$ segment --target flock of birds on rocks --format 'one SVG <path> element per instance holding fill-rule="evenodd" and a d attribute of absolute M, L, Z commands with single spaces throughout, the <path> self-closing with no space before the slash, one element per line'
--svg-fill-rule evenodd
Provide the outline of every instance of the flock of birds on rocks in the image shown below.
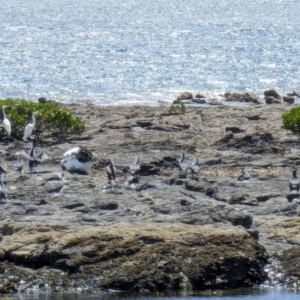
<path fill-rule="evenodd" d="M 63 171 L 87 173 L 91 168 L 94 161 L 92 152 L 86 148 L 81 146 L 77 146 L 65 152 L 61 161 L 61 167 Z M 43 151 L 36 156 L 34 142 L 29 142 L 30 148 L 28 153 L 24 150 L 16 152 L 17 160 L 15 164 L 15 171 L 21 174 L 23 170 L 24 162 L 25 158 L 28 162 L 28 169 L 29 173 L 33 173 L 39 164 L 51 160 Z M 189 170 L 191 175 L 192 179 L 198 180 L 198 176 L 200 169 L 199 159 L 196 156 L 190 165 L 185 162 L 185 154 L 181 152 L 178 159 L 179 173 L 179 178 L 186 178 Z M 128 179 L 125 183 L 126 186 L 132 186 L 138 182 L 138 177 L 140 170 L 140 162 L 139 158 L 136 154 L 134 161 L 129 167 L 129 175 Z M 110 156 L 108 167 L 105 168 L 109 186 L 113 189 L 117 186 L 116 181 L 116 165 L 114 157 Z M 4 182 L 5 175 L 9 170 L 4 162 L 0 160 L 0 201 L 7 199 L 7 191 Z M 297 170 L 293 168 L 292 175 L 289 181 L 290 194 L 295 196 L 297 198 L 300 188 L 300 181 L 297 175 Z M 33 112 L 31 122 L 25 126 L 24 130 L 23 141 L 28 143 L 28 139 L 31 135 L 36 125 L 35 115 L 39 112 Z M 5 110 L 8 106 L 2 106 L 3 116 L 3 127 L 9 137 L 11 134 L 11 124 L 6 115 Z M 242 174 L 236 179 L 239 181 L 247 181 L 251 178 L 249 172 L 253 170 L 247 166 L 242 169 Z"/>

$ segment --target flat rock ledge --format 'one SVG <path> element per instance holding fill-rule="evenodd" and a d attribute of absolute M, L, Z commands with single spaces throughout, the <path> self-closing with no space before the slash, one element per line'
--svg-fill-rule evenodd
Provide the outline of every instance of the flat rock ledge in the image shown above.
<path fill-rule="evenodd" d="M 0 141 L 0 158 L 7 166 L 8 170 L 4 177 L 7 199 L 0 202 L 0 293 L 29 293 L 35 291 L 84 291 L 91 292 L 110 289 L 145 292 L 154 291 L 226 288 L 248 286 L 261 282 L 300 289 L 299 257 L 300 253 L 300 200 L 290 196 L 289 183 L 292 169 L 300 165 L 300 148 L 298 136 L 282 128 L 282 114 L 290 107 L 285 103 L 270 105 L 256 105 L 245 103 L 239 106 L 220 106 L 187 107 L 185 114 L 169 114 L 166 107 L 100 107 L 89 104 L 83 105 L 74 104 L 66 105 L 75 115 L 83 118 L 87 125 L 87 130 L 82 136 L 72 136 L 65 140 L 50 135 L 36 147 L 37 153 L 43 151 L 53 159 L 38 166 L 36 172 L 28 173 L 27 163 L 21 175 L 15 170 L 16 152 L 22 150 L 28 151 L 28 145 L 5 136 Z M 61 173 L 60 161 L 65 150 L 76 146 L 85 146 L 94 153 L 96 160 L 89 174 Z M 196 177 L 189 172 L 183 177 L 179 170 L 178 160 L 180 151 L 185 153 L 185 163 L 190 167 L 195 157 L 199 159 L 200 169 Z M 136 153 L 140 158 L 141 168 L 137 185 L 128 186 L 129 165 L 133 163 Z M 109 186 L 105 170 L 110 154 L 116 158 L 116 187 Z M 250 180 L 238 181 L 241 171 L 246 165 L 252 169 Z"/>
<path fill-rule="evenodd" d="M 262 282 L 265 278 L 264 266 L 267 260 L 267 255 L 264 247 L 257 243 L 243 227 L 217 225 L 192 226 L 184 224 L 120 224 L 114 227 L 100 227 L 84 226 L 80 228 L 61 225 L 50 226 L 39 224 L 30 225 L 22 223 L 6 222 L 0 222 L 0 228 L 2 235 L 0 246 L 0 254 L 1 258 L 0 267 L 0 289 L 2 293 L 26 292 L 37 287 L 41 290 L 55 292 L 70 290 L 94 291 L 104 289 L 116 289 L 126 291 L 137 291 L 141 292 L 156 291 L 202 289 L 249 286 Z"/>

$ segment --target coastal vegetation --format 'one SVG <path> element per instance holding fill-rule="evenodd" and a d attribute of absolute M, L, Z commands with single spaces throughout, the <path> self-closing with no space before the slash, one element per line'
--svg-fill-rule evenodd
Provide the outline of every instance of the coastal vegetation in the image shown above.
<path fill-rule="evenodd" d="M 11 123 L 12 131 L 11 136 L 18 140 L 22 139 L 24 128 L 32 119 L 32 113 L 37 112 L 35 115 L 36 121 L 36 125 L 33 133 L 35 141 L 39 141 L 46 138 L 46 136 L 55 136 L 59 135 L 62 138 L 74 134 L 78 135 L 85 131 L 85 122 L 79 117 L 74 116 L 67 108 L 63 108 L 59 103 L 52 102 L 40 103 L 29 101 L 22 99 L 14 99 L 8 98 L 6 99 L 1 99 L 0 104 L 1 112 L 4 105 L 8 107 L 5 109 L 7 117 Z M 3 128 L 0 132 L 0 140 L 7 135 Z"/>
<path fill-rule="evenodd" d="M 186 111 L 186 107 L 184 103 L 182 101 L 179 105 L 173 104 L 169 107 L 168 112 L 170 114 L 184 114 Z"/>
<path fill-rule="evenodd" d="M 291 131 L 294 133 L 299 134 L 300 132 L 300 105 L 298 105 L 285 112 L 282 114 L 283 128 Z"/>

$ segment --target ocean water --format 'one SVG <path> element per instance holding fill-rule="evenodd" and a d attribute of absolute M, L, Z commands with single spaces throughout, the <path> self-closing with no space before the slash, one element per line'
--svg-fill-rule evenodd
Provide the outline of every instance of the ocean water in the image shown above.
<path fill-rule="evenodd" d="M 47 294 L 43 294 L 39 293 L 27 295 L 0 295 L 0 299 L 11 300 L 96 300 L 121 300 L 125 299 L 140 300 L 208 300 L 283 300 L 298 300 L 300 296 L 300 293 L 291 290 L 266 288 L 268 289 L 248 290 L 224 291 L 223 292 L 219 291 L 208 293 L 198 294 L 200 293 L 183 294 L 185 293 L 177 294 L 161 294 L 163 293 L 145 295 L 120 293 L 109 293 L 81 294 L 77 293 Z"/>
<path fill-rule="evenodd" d="M 41 96 L 51 99 L 66 102 L 89 100 L 101 105 L 112 104 L 134 104 L 157 105 L 157 100 L 172 101 L 183 91 L 200 92 L 215 98 L 226 91 L 253 92 L 259 95 L 267 88 L 276 88 L 281 94 L 300 89 L 300 41 L 299 37 L 300 25 L 300 6 L 298 0 L 172 0 L 164 1 L 138 0 L 34 0 L 28 1 L 10 0 L 1 2 L 0 19 L 0 97 L 18 97 L 35 100 Z"/>

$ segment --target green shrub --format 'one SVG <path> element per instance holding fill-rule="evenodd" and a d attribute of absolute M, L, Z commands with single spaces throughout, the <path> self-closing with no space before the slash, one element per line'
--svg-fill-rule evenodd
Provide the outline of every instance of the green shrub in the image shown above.
<path fill-rule="evenodd" d="M 179 105 L 172 104 L 169 108 L 168 111 L 169 114 L 184 114 L 186 112 L 186 108 L 184 103 L 181 102 Z"/>
<path fill-rule="evenodd" d="M 36 141 L 40 140 L 42 136 L 46 133 L 53 136 L 58 135 L 61 137 L 65 137 L 72 134 L 82 134 L 85 130 L 85 124 L 81 118 L 73 116 L 71 112 L 67 109 L 62 107 L 57 103 L 50 102 L 44 103 L 40 103 L 18 99 L 9 99 L 0 100 L 1 120 L 3 120 L 2 109 L 2 105 L 8 106 L 5 110 L 7 117 L 10 121 L 12 126 L 12 137 L 18 139 L 22 139 L 25 127 L 32 119 L 32 112 L 39 112 L 35 115 L 36 121 L 36 125 L 31 137 L 35 136 Z M 0 139 L 5 135 L 4 130 L 0 134 Z"/>
<path fill-rule="evenodd" d="M 296 106 L 287 111 L 282 114 L 283 126 L 281 126 L 285 129 L 290 130 L 295 133 L 300 133 L 300 106 Z"/>

